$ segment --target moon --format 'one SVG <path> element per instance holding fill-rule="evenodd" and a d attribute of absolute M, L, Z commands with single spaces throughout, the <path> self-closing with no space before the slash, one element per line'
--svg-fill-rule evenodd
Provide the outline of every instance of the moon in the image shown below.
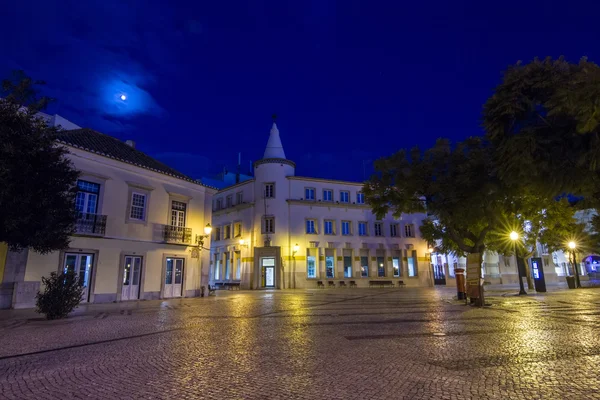
<path fill-rule="evenodd" d="M 128 98 L 127 97 L 125 94 L 122 94 L 120 97 L 121 100 L 124 101 Z"/>

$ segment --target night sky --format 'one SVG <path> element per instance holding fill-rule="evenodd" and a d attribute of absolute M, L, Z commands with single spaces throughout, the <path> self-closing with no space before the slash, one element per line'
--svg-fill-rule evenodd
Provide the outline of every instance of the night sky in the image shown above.
<path fill-rule="evenodd" d="M 287 157 L 297 162 L 297 175 L 361 181 L 364 176 L 363 164 L 404 147 L 431 146 L 438 137 L 450 137 L 453 141 L 481 133 L 480 116 L 483 103 L 497 85 L 506 66 L 520 60 L 529 61 L 536 56 L 565 56 L 573 62 L 585 55 L 593 61 L 600 62 L 600 28 L 597 21 L 599 2 L 522 1 L 341 1 L 314 0 L 300 1 L 120 1 L 35 1 L 6 1 L 2 4 L 0 28 L 0 76 L 7 77 L 12 69 L 21 69 L 34 78 L 48 81 L 45 93 L 58 100 L 47 112 L 57 113 L 78 124 L 124 139 L 136 140 L 138 148 L 195 178 L 234 168 L 241 151 L 243 169 L 248 169 L 249 161 L 261 158 L 271 125 L 271 115 L 275 112 Z M 119 97 L 124 92 L 128 98 L 124 103 Z"/>

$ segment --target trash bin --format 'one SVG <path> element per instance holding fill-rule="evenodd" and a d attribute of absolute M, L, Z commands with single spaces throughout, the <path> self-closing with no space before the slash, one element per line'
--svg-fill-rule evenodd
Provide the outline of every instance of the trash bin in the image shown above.
<path fill-rule="evenodd" d="M 570 289 L 575 289 L 576 287 L 575 280 L 575 276 L 567 276 L 565 277 L 568 285 L 569 290 Z"/>
<path fill-rule="evenodd" d="M 204 297 L 205 290 L 205 286 L 201 286 L 201 297 Z"/>

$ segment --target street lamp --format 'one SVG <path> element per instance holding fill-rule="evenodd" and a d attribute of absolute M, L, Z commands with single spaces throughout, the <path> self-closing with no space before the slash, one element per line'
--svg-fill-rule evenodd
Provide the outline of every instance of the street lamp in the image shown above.
<path fill-rule="evenodd" d="M 212 232 L 212 228 L 209 222 L 204 228 L 204 235 L 196 235 L 195 240 L 197 246 L 200 251 L 201 249 L 210 251 L 210 249 L 204 247 L 204 240 L 209 237 Z"/>
<path fill-rule="evenodd" d="M 295 255 L 299 250 L 299 245 L 296 243 L 293 247 L 293 256 L 295 256 Z"/>
<path fill-rule="evenodd" d="M 573 266 L 575 273 L 576 282 L 576 286 L 577 288 L 581 288 L 579 273 L 577 266 L 576 259 L 576 255 L 575 250 L 577 246 L 576 242 L 572 241 L 568 242 L 568 246 L 571 251 L 572 256 L 573 260 Z"/>
<path fill-rule="evenodd" d="M 521 269 L 519 266 L 517 251 L 517 240 L 519 239 L 519 235 L 516 231 L 512 231 L 509 236 L 511 241 L 513 242 L 513 246 L 515 258 L 517 265 L 518 279 L 520 287 L 519 295 L 524 295 L 528 294 L 525 291 L 524 286 L 521 275 Z"/>

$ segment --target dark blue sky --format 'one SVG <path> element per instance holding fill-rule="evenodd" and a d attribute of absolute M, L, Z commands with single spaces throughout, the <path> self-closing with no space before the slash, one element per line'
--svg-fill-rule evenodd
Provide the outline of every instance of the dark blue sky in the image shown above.
<path fill-rule="evenodd" d="M 297 174 L 349 180 L 363 180 L 363 163 L 404 147 L 432 145 L 441 136 L 456 140 L 481 133 L 480 116 L 482 105 L 500 80 L 502 70 L 518 60 L 530 61 L 534 56 L 565 56 L 575 62 L 583 55 L 600 62 L 598 2 L 502 1 L 334 1 L 320 0 L 294 1 L 77 1 L 7 1 L 2 5 L 0 75 L 6 77 L 12 69 L 23 69 L 32 77 L 48 81 L 47 93 L 59 100 L 48 112 L 60 114 L 78 124 L 121 138 L 136 140 L 139 149 L 196 178 L 235 165 L 240 151 L 246 170 L 250 160 L 261 158 L 269 134 L 271 113 L 276 113 L 287 157 L 297 162 Z M 129 97 L 125 103 L 117 99 L 122 91 Z"/>

